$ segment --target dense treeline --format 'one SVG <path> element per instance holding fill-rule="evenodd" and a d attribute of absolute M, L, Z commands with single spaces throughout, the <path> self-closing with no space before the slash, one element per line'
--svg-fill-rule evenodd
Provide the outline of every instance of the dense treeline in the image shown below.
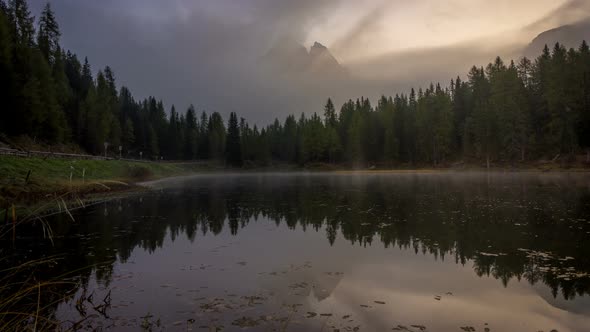
<path fill-rule="evenodd" d="M 125 156 L 136 157 L 141 151 L 146 158 L 220 160 L 234 166 L 282 162 L 302 164 L 312 162 L 343 163 L 359 166 L 374 164 L 439 164 L 454 160 L 475 160 L 489 163 L 497 161 L 511 162 L 547 158 L 571 158 L 582 149 L 590 150 L 590 51 L 585 41 L 576 51 L 556 44 L 551 51 L 547 46 L 536 60 L 522 59 L 517 63 L 504 63 L 499 57 L 485 68 L 472 67 L 466 82 L 457 77 L 447 88 L 432 84 L 426 89 L 379 99 L 375 107 L 365 98 L 346 101 L 338 113 L 332 100 L 328 100 L 322 115 L 288 116 L 284 122 L 277 120 L 263 128 L 252 126 L 232 112 L 227 127 L 219 113 L 199 113 L 192 105 L 185 111 L 177 111 L 173 105 L 167 113 L 162 101 L 150 97 L 138 102 L 127 87 L 117 88 L 113 71 L 108 66 L 93 76 L 88 60 L 80 61 L 75 54 L 63 50 L 59 45 L 60 28 L 48 3 L 36 25 L 25 0 L 0 1 L 0 97 L 2 101 L 0 132 L 10 136 L 26 135 L 50 143 L 74 142 L 94 154 L 104 153 L 104 141 L 109 143 L 111 153 L 117 153 L 117 147 L 122 145 Z"/>

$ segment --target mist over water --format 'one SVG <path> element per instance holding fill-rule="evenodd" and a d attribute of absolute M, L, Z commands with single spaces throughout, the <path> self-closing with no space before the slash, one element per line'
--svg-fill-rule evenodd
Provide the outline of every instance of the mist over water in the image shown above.
<path fill-rule="evenodd" d="M 332 329 L 370 331 L 423 327 L 429 331 L 453 331 L 470 327 L 495 331 L 582 331 L 590 324 L 589 297 L 590 190 L 587 175 L 507 173 L 363 173 L 311 174 L 300 173 L 240 174 L 236 173 L 179 178 L 149 183 L 155 191 L 92 206 L 75 214 L 76 224 L 61 215 L 52 220 L 55 237 L 53 246 L 47 241 L 30 241 L 28 236 L 19 237 L 16 247 L 30 259 L 44 255 L 66 255 L 49 275 L 60 275 L 62 271 L 76 271 L 67 278 L 80 284 L 72 289 L 73 299 L 56 307 L 56 316 L 64 321 L 81 319 L 75 300 L 92 293 L 100 299 L 111 290 L 112 301 L 106 315 L 96 314 L 88 323 L 123 331 L 147 322 L 171 329 L 223 327 L 224 331 L 238 331 L 247 326 L 254 330 L 318 330 L 325 326 Z"/>

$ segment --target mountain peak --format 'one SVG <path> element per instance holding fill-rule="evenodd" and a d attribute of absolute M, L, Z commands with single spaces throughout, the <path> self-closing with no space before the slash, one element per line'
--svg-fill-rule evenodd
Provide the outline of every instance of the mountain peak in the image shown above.
<path fill-rule="evenodd" d="M 313 58 L 321 55 L 325 53 L 330 54 L 331 57 L 331 54 L 327 47 L 316 41 L 311 47 L 309 53 L 309 55 Z"/>
<path fill-rule="evenodd" d="M 327 50 L 327 47 L 320 43 L 316 41 L 312 46 L 311 49 L 323 49 Z"/>
<path fill-rule="evenodd" d="M 288 73 L 294 72 L 301 73 L 305 73 L 317 75 L 324 77 L 329 77 L 340 78 L 346 75 L 346 71 L 339 63 L 326 46 L 316 41 L 310 48 L 309 51 L 301 44 L 286 40 L 281 40 L 274 45 L 264 58 L 267 62 L 280 71 Z"/>
<path fill-rule="evenodd" d="M 534 57 L 539 55 L 545 44 L 551 47 L 558 42 L 568 48 L 572 47 L 577 48 L 579 47 L 583 40 L 587 40 L 590 33 L 590 19 L 586 19 L 573 24 L 565 25 L 540 33 L 527 47 L 524 52 L 525 56 Z"/>

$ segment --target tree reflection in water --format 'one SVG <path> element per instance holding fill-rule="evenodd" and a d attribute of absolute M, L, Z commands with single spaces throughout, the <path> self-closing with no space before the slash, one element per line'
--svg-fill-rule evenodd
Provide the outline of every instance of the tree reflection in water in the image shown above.
<path fill-rule="evenodd" d="M 74 224 L 65 216 L 53 217 L 54 244 L 34 237 L 40 231 L 33 226 L 20 228 L 15 250 L 10 250 L 3 264 L 14 265 L 31 259 L 56 255 L 63 257 L 54 267 L 37 272 L 37 278 L 48 279 L 73 271 L 78 271 L 69 278 L 85 286 L 93 274 L 102 286 L 108 287 L 113 278 L 113 264 L 118 261 L 125 263 L 135 248 L 141 248 L 151 253 L 159 251 L 167 235 L 173 240 L 184 235 L 191 241 L 197 241 L 197 234 L 215 236 L 227 228 L 236 236 L 251 223 L 263 219 L 294 229 L 299 228 L 307 231 L 324 232 L 330 244 L 343 239 L 355 246 L 382 246 L 386 248 L 411 248 L 417 254 L 432 256 L 436 260 L 453 260 L 460 265 L 473 264 L 473 270 L 479 276 L 492 276 L 507 285 L 511 279 L 525 279 L 531 284 L 542 283 L 550 287 L 554 297 L 561 296 L 566 299 L 587 295 L 590 290 L 590 194 L 586 175 L 478 174 L 316 175 L 236 175 L 200 176 L 187 180 L 168 183 L 151 193 L 112 201 L 76 212 Z"/>

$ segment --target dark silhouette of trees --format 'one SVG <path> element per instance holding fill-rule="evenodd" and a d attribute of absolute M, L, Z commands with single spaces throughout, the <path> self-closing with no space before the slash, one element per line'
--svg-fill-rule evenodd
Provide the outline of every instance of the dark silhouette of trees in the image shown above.
<path fill-rule="evenodd" d="M 123 148 L 124 156 L 137 158 L 141 151 L 146 158 L 225 161 L 232 166 L 283 163 L 335 163 L 361 167 L 376 165 L 440 165 L 452 161 L 465 160 L 490 165 L 497 162 L 510 163 L 542 159 L 571 159 L 580 152 L 585 152 L 590 163 L 590 51 L 586 41 L 577 49 L 568 50 L 560 44 L 545 48 L 539 58 L 505 62 L 499 57 L 485 67 L 473 67 L 465 80 L 457 76 L 447 87 L 432 83 L 425 89 L 411 90 L 409 94 L 381 97 L 374 108 L 367 98 L 348 100 L 338 109 L 329 97 L 320 115 L 312 111 L 297 118 L 291 114 L 282 123 L 278 118 L 265 127 L 252 126 L 232 112 L 226 130 L 221 113 L 208 114 L 191 106 L 183 113 L 173 107 L 166 113 L 163 101 L 150 97 L 137 101 L 127 87 L 117 87 L 114 71 L 108 66 L 93 74 L 88 60 L 80 61 L 76 55 L 61 48 L 59 26 L 49 3 L 45 6 L 36 26 L 25 0 L 0 1 L 0 132 L 9 137 L 26 136 L 49 144 L 74 143 L 90 153 L 103 154 L 105 141 L 112 148 L 106 152 L 118 156 L 118 145 Z"/>
<path fill-rule="evenodd" d="M 236 113 L 232 112 L 229 119 L 228 126 L 226 145 L 226 152 L 227 164 L 231 166 L 236 167 L 242 166 L 243 161 L 242 158 L 241 140 L 240 135 L 240 129 L 238 126 L 238 121 Z"/>

